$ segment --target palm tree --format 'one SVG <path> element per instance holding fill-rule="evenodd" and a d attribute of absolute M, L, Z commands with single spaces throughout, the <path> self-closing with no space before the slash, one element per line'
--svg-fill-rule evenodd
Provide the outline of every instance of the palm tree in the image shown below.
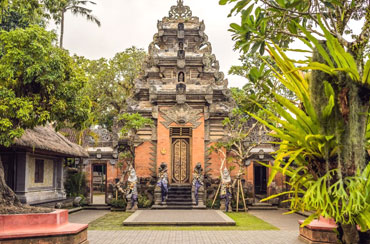
<path fill-rule="evenodd" d="M 101 24 L 101 23 L 98 18 L 91 14 L 92 10 L 85 7 L 88 4 L 93 4 L 95 5 L 96 3 L 92 1 L 76 0 L 66 0 L 62 5 L 60 11 L 59 10 L 60 16 L 61 31 L 60 34 L 60 47 L 63 48 L 64 28 L 65 14 L 68 10 L 69 11 L 74 15 L 80 15 L 84 17 L 89 21 L 91 21 L 98 25 L 100 28 Z"/>

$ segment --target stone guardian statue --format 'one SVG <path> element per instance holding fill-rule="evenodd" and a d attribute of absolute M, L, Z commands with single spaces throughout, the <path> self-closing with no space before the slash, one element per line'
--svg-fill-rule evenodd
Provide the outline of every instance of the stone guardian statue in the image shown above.
<path fill-rule="evenodd" d="M 230 202 L 232 195 L 232 182 L 230 174 L 227 168 L 224 168 L 221 179 L 221 195 L 220 193 L 221 201 L 221 210 L 225 210 L 225 212 L 230 212 L 232 211 L 231 206 L 231 200 Z"/>
<path fill-rule="evenodd" d="M 205 208 L 204 201 L 204 179 L 203 170 L 201 164 L 202 163 L 197 163 L 197 165 L 195 166 L 193 174 L 192 188 L 193 204 L 195 200 L 195 204 L 196 208 Z"/>
<path fill-rule="evenodd" d="M 127 182 L 126 194 L 127 204 L 126 211 L 130 212 L 131 211 L 136 211 L 138 208 L 137 204 L 138 198 L 138 194 L 137 185 L 138 181 L 135 169 L 132 167 L 129 172 L 129 176 Z"/>

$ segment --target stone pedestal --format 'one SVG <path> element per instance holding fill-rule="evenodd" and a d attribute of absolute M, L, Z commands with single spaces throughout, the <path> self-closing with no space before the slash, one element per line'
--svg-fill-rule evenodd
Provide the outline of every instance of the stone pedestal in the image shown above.
<path fill-rule="evenodd" d="M 193 208 L 196 209 L 206 209 L 205 202 L 205 193 L 204 186 L 201 186 L 198 191 L 198 204 L 196 204 L 195 193 L 195 186 L 192 186 L 192 200 Z"/>
<path fill-rule="evenodd" d="M 88 225 L 84 224 L 74 224 L 68 222 L 68 210 L 57 210 L 51 213 L 41 214 L 30 214 L 8 215 L 0 215 L 0 244 L 27 244 L 31 243 L 54 244 L 56 243 L 61 244 L 88 244 L 87 235 L 87 229 Z"/>
<path fill-rule="evenodd" d="M 167 207 L 166 206 L 166 202 L 163 202 L 162 204 L 162 197 L 161 188 L 158 186 L 156 186 L 154 192 L 154 203 L 152 207 L 152 209 L 163 208 Z"/>
<path fill-rule="evenodd" d="M 133 207 L 132 204 L 131 200 L 127 202 L 126 211 L 127 212 L 136 212 L 134 211 L 138 210 L 138 206 L 136 200 Z"/>
<path fill-rule="evenodd" d="M 226 209 L 226 201 L 225 199 L 221 199 L 220 204 L 220 210 L 225 211 Z M 231 200 L 230 198 L 228 212 L 232 212 Z"/>
<path fill-rule="evenodd" d="M 338 243 L 338 240 L 337 235 L 335 231 L 337 227 L 336 223 L 332 220 L 323 218 L 321 216 L 319 220 L 314 220 L 308 225 L 304 227 L 300 227 L 300 234 L 299 239 L 309 244 L 334 244 Z M 305 221 L 301 220 L 300 219 L 299 224 L 300 225 Z"/>

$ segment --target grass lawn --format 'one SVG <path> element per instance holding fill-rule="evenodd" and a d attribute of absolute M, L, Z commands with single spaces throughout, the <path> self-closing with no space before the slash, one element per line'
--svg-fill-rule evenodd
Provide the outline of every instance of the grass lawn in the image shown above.
<path fill-rule="evenodd" d="M 131 213 L 121 212 L 112 212 L 94 221 L 89 224 L 89 230 L 279 230 L 276 227 L 254 216 L 247 213 L 228 213 L 226 214 L 236 222 L 236 226 L 148 226 L 128 227 L 122 225 L 123 221 L 131 215 Z"/>

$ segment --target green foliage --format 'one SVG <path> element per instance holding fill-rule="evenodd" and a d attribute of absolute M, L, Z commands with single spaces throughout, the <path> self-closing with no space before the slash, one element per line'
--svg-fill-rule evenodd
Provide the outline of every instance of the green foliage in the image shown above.
<path fill-rule="evenodd" d="M 2 0 L 0 3 L 0 30 L 10 31 L 19 28 L 24 28 L 29 27 L 29 25 L 35 24 L 45 26 L 45 14 L 41 4 L 38 0 Z"/>
<path fill-rule="evenodd" d="M 309 32 L 319 36 L 323 36 L 321 32 L 317 30 L 320 18 L 324 19 L 323 23 L 330 33 L 335 34 L 339 39 L 342 45 L 349 46 L 354 44 L 353 51 L 360 57 L 364 57 L 363 52 L 369 41 L 367 34 L 370 29 L 370 13 L 369 2 L 365 0 L 347 1 L 323 0 L 313 1 L 289 0 L 219 0 L 220 5 L 230 4 L 234 5 L 229 16 L 233 14 L 240 14 L 241 18 L 240 24 L 234 23 L 230 24 L 230 31 L 234 33 L 233 38 L 235 41 L 235 48 L 241 50 L 245 53 L 252 53 L 259 52 L 263 55 L 267 43 L 276 43 L 279 47 L 287 48 L 292 41 L 297 38 L 305 38 L 305 34 L 297 25 L 297 23 L 302 26 Z M 364 23 L 361 34 L 354 34 L 350 24 L 357 24 Z M 349 40 L 345 40 L 346 36 L 356 41 Z"/>
<path fill-rule="evenodd" d="M 110 205 L 115 208 L 126 209 L 127 204 L 126 200 L 121 199 L 115 200 L 117 199 L 113 199 L 113 201 L 112 199 Z"/>
<path fill-rule="evenodd" d="M 111 129 L 119 114 L 127 109 L 127 99 L 131 97 L 133 92 L 134 82 L 140 72 L 142 64 L 147 54 L 142 49 L 138 49 L 135 47 L 131 47 L 122 52 L 118 53 L 110 60 L 103 59 L 95 60 L 89 60 L 82 57 L 74 56 L 75 60 L 85 71 L 88 77 L 88 82 L 83 91 L 85 95 L 89 96 L 92 101 L 92 116 L 96 123 L 106 128 Z"/>
<path fill-rule="evenodd" d="M 67 196 L 72 197 L 84 196 L 86 192 L 86 177 L 85 173 L 81 172 L 74 173 L 70 172 L 67 177 L 65 184 L 65 188 L 66 190 Z"/>
<path fill-rule="evenodd" d="M 80 91 L 85 84 L 86 78 L 83 71 L 77 67 L 66 51 L 57 48 L 52 43 L 55 39 L 55 35 L 38 26 L 31 26 L 25 29 L 16 29 L 10 32 L 0 31 L 0 41 L 2 44 L 0 51 L 0 145 L 9 146 L 13 143 L 14 139 L 22 135 L 24 129 L 32 128 L 38 125 L 44 125 L 49 122 L 57 122 L 57 127 L 62 127 L 66 122 L 76 127 L 81 123 L 86 120 L 90 109 L 90 102 L 88 97 L 82 95 Z"/>
<path fill-rule="evenodd" d="M 87 6 L 89 4 L 95 5 L 97 4 L 93 1 L 75 0 L 57 0 L 59 1 L 51 0 L 44 0 L 45 7 L 47 8 L 52 17 L 56 22 L 57 24 L 61 24 L 63 20 L 63 14 L 64 14 L 68 11 L 69 11 L 74 15 L 78 16 L 79 15 L 86 18 L 88 20 L 94 22 L 99 26 L 101 25 L 100 21 L 93 15 L 92 14 L 92 10 L 88 9 Z"/>
<path fill-rule="evenodd" d="M 143 117 L 143 116 L 138 113 L 132 113 L 134 114 L 127 113 L 123 113 L 125 114 L 119 114 L 118 119 L 123 125 L 120 132 L 123 137 L 134 135 L 138 130 L 146 126 L 151 126 L 153 125 L 153 121 L 151 119 Z"/>
<path fill-rule="evenodd" d="M 359 170 L 349 177 L 343 173 L 341 167 L 341 162 L 337 162 L 340 145 L 336 134 L 325 134 L 325 124 L 319 118 L 320 112 L 325 121 L 335 120 L 333 113 L 333 102 L 335 95 L 332 85 L 325 81 L 325 92 L 329 103 L 321 105 L 322 111 L 316 111 L 312 103 L 308 82 L 299 70 L 303 69 L 319 69 L 317 65 L 312 68 L 312 62 L 306 67 L 297 68 L 278 46 L 269 47 L 270 54 L 275 60 L 280 71 L 275 70 L 278 79 L 295 94 L 304 110 L 298 108 L 296 104 L 274 92 L 276 102 L 272 102 L 270 110 L 265 110 L 269 117 L 267 121 L 251 113 L 251 115 L 276 133 L 271 135 L 281 140 L 279 149 L 276 153 L 274 165 L 264 165 L 273 169 L 268 183 L 271 183 L 278 171 L 290 177 L 289 184 L 292 190 L 264 199 L 266 200 L 283 195 L 288 195 L 293 211 L 314 211 L 313 215 L 305 221 L 304 225 L 309 223 L 314 218 L 321 216 L 332 218 L 338 223 L 345 224 L 359 224 L 364 231 L 370 229 L 370 195 L 369 191 L 370 181 L 370 165 L 363 171 Z M 322 67 L 320 71 L 328 73 L 332 71 Z M 343 69 L 349 75 L 353 73 L 348 69 Z"/>
<path fill-rule="evenodd" d="M 213 206 L 214 209 L 219 209 L 221 205 L 221 199 L 219 198 L 217 198 Z M 206 201 L 206 205 L 207 209 L 211 209 L 212 207 L 213 199 L 207 199 Z"/>
<path fill-rule="evenodd" d="M 138 199 L 138 207 L 141 208 L 150 208 L 152 206 L 153 202 L 151 200 L 150 201 L 146 195 L 143 195 L 139 194 Z"/>

